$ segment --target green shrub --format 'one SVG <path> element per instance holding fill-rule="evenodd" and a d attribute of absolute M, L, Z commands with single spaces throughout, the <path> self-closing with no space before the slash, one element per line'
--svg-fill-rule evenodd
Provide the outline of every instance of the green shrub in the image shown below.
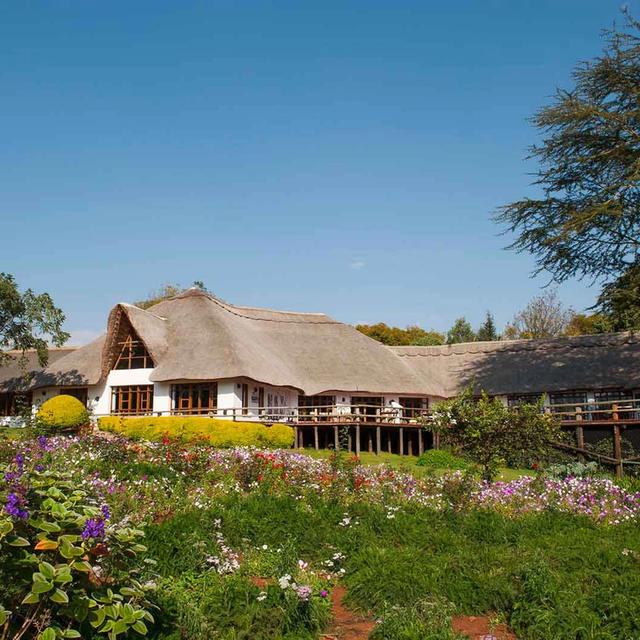
<path fill-rule="evenodd" d="M 65 431 L 74 430 L 86 424 L 89 420 L 89 414 L 84 404 L 74 397 L 67 395 L 59 395 L 44 402 L 37 413 L 37 425 L 47 431 Z"/>
<path fill-rule="evenodd" d="M 470 466 L 468 462 L 447 450 L 441 449 L 432 449 L 423 453 L 418 459 L 416 463 L 417 465 L 431 469 L 466 470 Z"/>
<path fill-rule="evenodd" d="M 253 446 L 271 448 L 288 448 L 292 446 L 294 437 L 293 429 L 287 425 L 277 424 L 268 427 L 260 423 L 248 422 L 236 422 L 229 420 L 206 417 L 180 416 L 136 417 L 102 417 L 98 421 L 99 429 L 119 433 L 128 437 L 159 441 L 168 438 L 185 442 L 202 441 L 219 448 L 229 448 L 237 446 Z"/>

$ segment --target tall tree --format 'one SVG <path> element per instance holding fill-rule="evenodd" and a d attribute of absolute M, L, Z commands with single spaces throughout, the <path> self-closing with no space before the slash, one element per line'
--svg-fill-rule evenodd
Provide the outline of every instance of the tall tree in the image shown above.
<path fill-rule="evenodd" d="M 606 45 L 601 56 L 577 66 L 573 73 L 574 87 L 569 90 L 558 90 L 553 103 L 541 109 L 532 120 L 543 136 L 542 143 L 531 148 L 531 157 L 540 163 L 535 184 L 541 188 L 543 197 L 522 199 L 502 207 L 496 218 L 517 236 L 511 248 L 532 253 L 536 260 L 538 271 L 548 271 L 558 283 L 572 276 L 609 279 L 617 277 L 639 261 L 640 255 L 640 75 L 640 24 L 627 15 L 626 29 L 605 31 Z"/>
<path fill-rule="evenodd" d="M 512 322 L 505 327 L 504 337 L 510 339 L 538 339 L 556 337 L 564 335 L 573 315 L 573 311 L 565 308 L 559 299 L 555 291 L 546 291 L 545 293 L 532 299 L 524 309 L 516 314 Z"/>
<path fill-rule="evenodd" d="M 605 285 L 596 305 L 599 309 L 601 314 L 605 317 L 611 330 L 615 331 L 630 330 L 640 330 L 640 260 L 615 280 Z"/>
<path fill-rule="evenodd" d="M 145 299 L 132 303 L 136 306 L 143 309 L 147 309 L 163 301 L 176 296 L 190 289 L 177 284 L 168 283 L 163 285 L 158 289 L 149 293 L 149 295 Z M 206 292 L 210 293 L 202 281 L 197 280 L 193 283 L 192 287 L 200 289 Z"/>
<path fill-rule="evenodd" d="M 64 313 L 56 307 L 49 293 L 36 294 L 30 288 L 21 293 L 13 276 L 6 273 L 0 273 L 0 365 L 5 364 L 14 357 L 8 351 L 19 351 L 23 353 L 29 349 L 36 349 L 40 366 L 45 366 L 48 361 L 48 342 L 60 347 L 69 339 L 69 334 L 62 329 L 65 318 Z"/>
<path fill-rule="evenodd" d="M 457 318 L 454 324 L 447 334 L 447 344 L 451 344 L 468 342 L 472 342 L 476 340 L 476 336 L 469 322 L 463 317 Z"/>
<path fill-rule="evenodd" d="M 495 341 L 499 339 L 496 328 L 494 318 L 491 312 L 487 311 L 485 320 L 479 329 L 477 333 L 477 341 Z"/>

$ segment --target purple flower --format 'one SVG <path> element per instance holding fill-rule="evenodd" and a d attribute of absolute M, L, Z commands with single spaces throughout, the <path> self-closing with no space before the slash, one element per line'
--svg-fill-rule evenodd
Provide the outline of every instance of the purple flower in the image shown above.
<path fill-rule="evenodd" d="M 5 506 L 5 510 L 10 516 L 15 517 L 21 519 L 28 519 L 28 512 L 22 508 L 24 501 L 19 495 L 14 492 L 10 492 L 7 497 L 7 502 Z"/>
<path fill-rule="evenodd" d="M 108 505 L 104 504 L 103 506 L 102 504 L 101 510 L 104 520 L 109 520 L 110 518 L 110 511 Z"/>
<path fill-rule="evenodd" d="M 35 466 L 35 470 L 38 472 L 40 472 L 44 471 L 44 466 L 39 464 Z"/>
<path fill-rule="evenodd" d="M 24 455 L 20 453 L 18 453 L 15 457 L 15 461 L 19 472 L 22 473 L 24 465 Z"/>
<path fill-rule="evenodd" d="M 81 534 L 82 540 L 96 539 L 100 539 L 104 538 L 105 533 L 104 520 L 101 518 L 90 518 L 85 521 L 85 526 Z"/>
<path fill-rule="evenodd" d="M 320 597 L 325 598 L 328 596 L 328 591 L 323 589 L 320 593 Z"/>

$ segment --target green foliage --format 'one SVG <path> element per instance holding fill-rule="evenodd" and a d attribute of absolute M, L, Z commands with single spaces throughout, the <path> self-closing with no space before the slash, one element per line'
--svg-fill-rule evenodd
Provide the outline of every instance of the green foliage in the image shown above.
<path fill-rule="evenodd" d="M 294 438 L 293 429 L 286 425 L 277 423 L 268 427 L 260 423 L 248 422 L 236 422 L 229 420 L 205 417 L 177 416 L 145 417 L 120 417 L 111 416 L 98 418 L 99 429 L 119 433 L 130 437 L 151 440 L 175 439 L 184 442 L 201 441 L 216 447 L 225 448 L 240 446 L 253 446 L 271 448 L 288 448 L 292 446 Z"/>
<path fill-rule="evenodd" d="M 549 271 L 558 282 L 576 275 L 594 278 L 616 276 L 624 272 L 638 257 L 640 249 L 640 196 L 638 167 L 640 160 L 637 89 L 640 72 L 640 44 L 638 23 L 629 17 L 626 31 L 607 31 L 607 45 L 600 57 L 579 65 L 573 73 L 574 87 L 569 90 L 558 90 L 554 102 L 537 113 L 532 121 L 543 137 L 542 144 L 531 149 L 531 156 L 540 162 L 536 183 L 543 193 L 541 198 L 526 198 L 504 206 L 497 217 L 517 237 L 511 248 L 532 253 L 540 270 Z"/>
<path fill-rule="evenodd" d="M 355 326 L 357 330 L 374 339 L 385 344 L 393 346 L 410 346 L 408 345 L 422 346 L 437 345 L 444 344 L 444 336 L 439 332 L 432 330 L 427 331 L 415 325 L 408 326 L 404 329 L 389 326 L 384 323 L 378 323 L 373 325 L 360 324 Z"/>
<path fill-rule="evenodd" d="M 46 431 L 54 432 L 75 430 L 87 424 L 89 420 L 89 414 L 84 404 L 74 397 L 62 394 L 51 398 L 42 404 L 38 411 L 36 418 L 36 423 L 38 427 Z"/>
<path fill-rule="evenodd" d="M 597 313 L 588 315 L 583 313 L 574 313 L 568 323 L 564 332 L 564 334 L 568 336 L 591 335 L 605 333 L 614 330 L 609 320 L 603 314 Z"/>
<path fill-rule="evenodd" d="M 424 452 L 418 459 L 416 463 L 419 466 L 424 467 L 430 470 L 465 470 L 469 468 L 469 463 L 462 458 L 445 449 L 431 449 Z"/>
<path fill-rule="evenodd" d="M 476 339 L 479 341 L 495 341 L 499 339 L 495 324 L 494 318 L 490 311 L 487 311 L 486 317 L 484 322 L 479 329 L 477 333 Z"/>
<path fill-rule="evenodd" d="M 14 466 L 0 465 L 0 472 L 10 475 L 0 492 L 0 499 L 10 505 L 0 517 L 0 599 L 12 614 L 9 618 L 0 611 L 0 628 L 4 637 L 36 637 L 40 640 L 54 640 L 58 638 L 105 637 L 114 640 L 130 630 L 146 636 L 147 628 L 144 621 L 153 622 L 146 598 L 147 588 L 141 581 L 137 557 L 147 550 L 139 541 L 144 532 L 122 525 L 114 525 L 104 530 L 109 511 L 98 508 L 86 492 L 75 487 L 68 476 L 52 471 L 25 470 L 22 458 Z M 95 536 L 86 536 L 90 523 L 96 524 Z"/>
<path fill-rule="evenodd" d="M 447 344 L 451 344 L 471 342 L 476 341 L 476 336 L 469 322 L 464 317 L 460 317 L 455 322 L 452 328 L 447 332 Z"/>
<path fill-rule="evenodd" d="M 6 273 L 0 273 L 0 367 L 13 357 L 4 350 L 15 350 L 24 352 L 29 349 L 35 349 L 41 366 L 45 366 L 48 360 L 47 335 L 55 346 L 61 346 L 69 339 L 69 334 L 62 330 L 65 317 L 62 311 L 56 307 L 49 293 L 35 294 L 30 288 L 20 294 L 14 277 Z"/>
<path fill-rule="evenodd" d="M 618 278 L 604 286 L 596 305 L 605 319 L 607 328 L 611 331 L 640 330 L 640 260 L 636 260 L 634 264 L 628 267 Z"/>
<path fill-rule="evenodd" d="M 560 427 L 552 416 L 541 412 L 541 403 L 533 405 L 525 404 L 514 410 L 509 408 L 498 398 L 490 398 L 484 391 L 479 398 L 474 398 L 472 390 L 468 389 L 459 397 L 436 406 L 433 416 L 432 428 L 440 433 L 444 442 L 482 466 L 483 478 L 493 479 L 502 463 L 513 467 L 528 467 L 548 458 L 552 450 L 550 442 L 560 439 Z"/>

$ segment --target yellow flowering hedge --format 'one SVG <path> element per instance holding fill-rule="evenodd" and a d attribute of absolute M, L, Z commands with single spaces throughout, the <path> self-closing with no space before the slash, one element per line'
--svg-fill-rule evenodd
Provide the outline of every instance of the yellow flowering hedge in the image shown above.
<path fill-rule="evenodd" d="M 89 419 L 89 414 L 83 403 L 76 398 L 65 394 L 54 397 L 44 402 L 37 412 L 37 418 L 39 425 L 48 430 L 71 430 L 76 429 L 88 423 Z"/>
<path fill-rule="evenodd" d="M 236 446 L 252 446 L 271 448 L 288 448 L 292 446 L 294 438 L 293 428 L 283 424 L 275 424 L 268 427 L 260 423 L 248 422 L 238 422 L 216 418 L 196 416 L 166 416 L 124 417 L 111 416 L 98 418 L 99 429 L 124 435 L 128 437 L 152 440 L 161 440 L 165 437 L 185 442 L 204 441 L 218 448 L 228 448 Z"/>

